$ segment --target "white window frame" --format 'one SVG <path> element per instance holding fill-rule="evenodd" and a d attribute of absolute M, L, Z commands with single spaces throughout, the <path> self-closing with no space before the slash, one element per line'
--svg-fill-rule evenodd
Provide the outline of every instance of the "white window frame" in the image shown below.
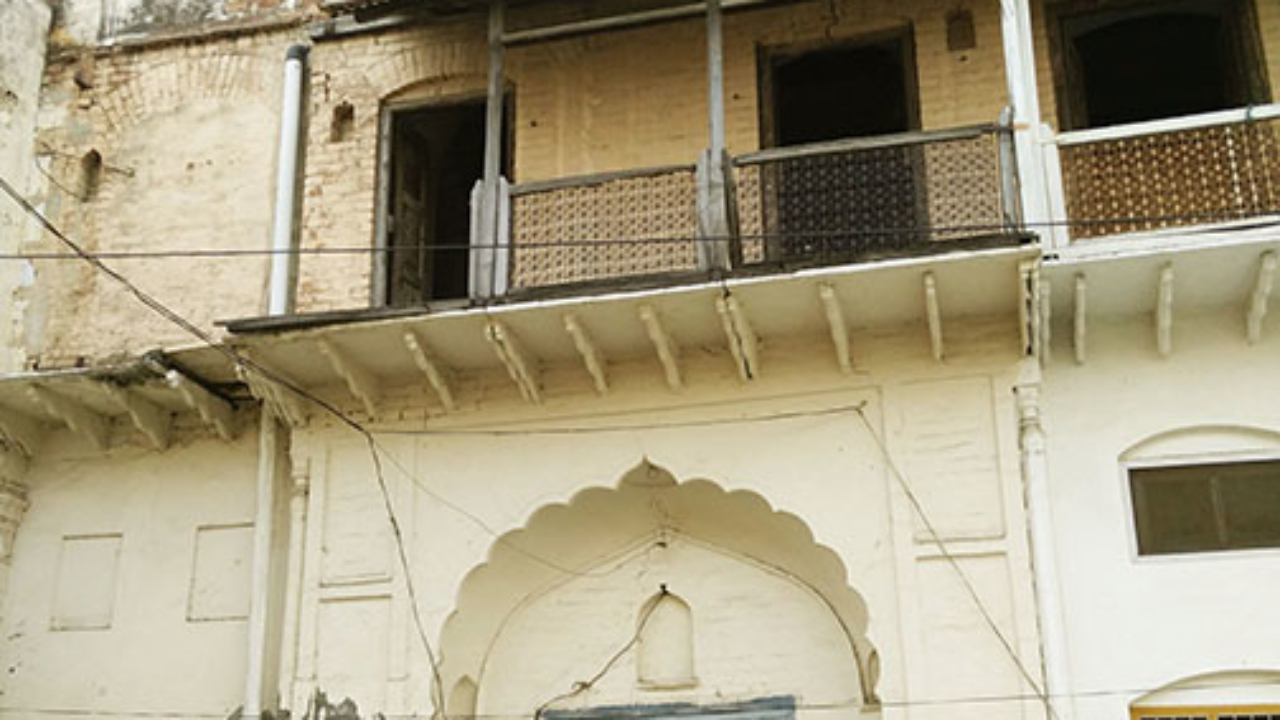
<path fill-rule="evenodd" d="M 1266 461 L 1280 463 L 1280 450 L 1273 448 L 1252 450 L 1173 454 L 1133 459 L 1121 459 L 1119 463 L 1119 482 L 1130 561 L 1140 564 L 1174 562 L 1202 562 L 1209 560 L 1256 559 L 1260 557 L 1280 557 L 1280 547 L 1221 550 L 1204 550 L 1174 553 L 1143 555 L 1139 551 L 1137 521 L 1132 494 L 1130 470 L 1169 467 L 1179 467 L 1225 463 Z"/>

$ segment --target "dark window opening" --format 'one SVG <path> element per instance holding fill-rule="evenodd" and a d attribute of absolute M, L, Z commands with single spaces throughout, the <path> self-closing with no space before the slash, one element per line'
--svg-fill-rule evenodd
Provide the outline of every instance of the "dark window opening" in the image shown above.
<path fill-rule="evenodd" d="M 1130 469 L 1129 473 L 1140 555 L 1280 547 L 1280 461 L 1271 460 Z"/>
<path fill-rule="evenodd" d="M 1097 127 L 1187 115 L 1269 102 L 1270 93 L 1263 66 L 1251 0 L 1171 0 L 1108 7 L 1102 10 L 1063 14 L 1059 20 L 1060 34 L 1058 54 L 1060 120 L 1066 129 Z"/>
<path fill-rule="evenodd" d="M 773 136 L 765 144 L 784 146 L 851 137 L 874 136 L 906 131 L 916 127 L 915 76 L 912 45 L 909 34 L 904 33 L 877 41 L 823 48 L 797 54 L 776 54 L 769 66 L 770 109 L 773 121 Z"/>
<path fill-rule="evenodd" d="M 897 144 L 782 158 L 760 166 L 765 260 L 806 263 L 840 262 L 871 255 L 900 253 L 917 245 L 926 237 L 927 207 L 922 144 Z M 766 51 L 761 57 L 762 144 L 781 147 L 906 132 L 919 128 L 914 49 L 910 27 L 895 33 L 857 42 L 798 51 L 795 47 Z"/>
<path fill-rule="evenodd" d="M 433 300 L 468 298 L 472 252 L 470 248 L 471 200 L 474 185 L 483 177 L 486 113 L 485 99 L 471 101 L 396 111 L 391 116 L 389 191 L 386 211 L 387 279 L 386 304 L 393 306 L 414 306 Z"/>

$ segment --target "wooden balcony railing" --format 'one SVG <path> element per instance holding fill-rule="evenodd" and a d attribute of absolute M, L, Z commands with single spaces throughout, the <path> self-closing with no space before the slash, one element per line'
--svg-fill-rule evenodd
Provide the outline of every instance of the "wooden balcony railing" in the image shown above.
<path fill-rule="evenodd" d="M 698 269 L 697 238 L 697 189 L 694 165 L 644 169 L 514 185 L 510 190 L 511 248 L 509 289 L 515 290 Z"/>
<path fill-rule="evenodd" d="M 1002 125 L 987 125 L 763 150 L 731 159 L 726 165 L 729 232 L 725 237 L 706 237 L 708 197 L 706 172 L 693 165 L 667 166 L 512 185 L 505 193 L 501 215 L 506 223 L 497 252 L 501 292 L 662 277 L 712 270 L 727 271 L 776 263 L 791 265 L 854 261 L 878 256 L 940 252 L 957 248 L 958 241 L 1011 238 L 1018 230 L 1017 187 L 1010 129 Z M 727 258 L 728 266 L 710 267 L 717 257 Z M 705 251 L 713 246 L 717 251 L 727 244 L 729 253 Z"/>
<path fill-rule="evenodd" d="M 1186 227 L 1280 213 L 1280 104 L 1059 134 L 1058 141 L 1067 214 L 1073 240 L 1176 227 Z"/>
<path fill-rule="evenodd" d="M 1012 230 L 1017 222 L 1017 194 L 1011 135 L 1005 126 L 990 125 L 847 140 L 766 150 L 739 157 L 734 160 L 742 262 L 747 265 L 771 261 L 820 262 L 862 257 L 945 250 L 937 243 L 1002 235 Z"/>

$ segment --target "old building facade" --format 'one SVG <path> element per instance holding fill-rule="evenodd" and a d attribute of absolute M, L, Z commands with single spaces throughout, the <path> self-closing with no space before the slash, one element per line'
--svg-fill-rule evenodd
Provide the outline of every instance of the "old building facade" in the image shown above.
<path fill-rule="evenodd" d="M 0 149 L 4 374 L 0 379 L 1 716 L 14 718 L 298 716 L 646 718 L 674 716 L 944 718 L 1280 717 L 1280 330 L 1269 311 L 1280 242 L 1279 5 L 1269 0 L 928 0 L 515 1 L 11 0 L 0 11 Z"/>

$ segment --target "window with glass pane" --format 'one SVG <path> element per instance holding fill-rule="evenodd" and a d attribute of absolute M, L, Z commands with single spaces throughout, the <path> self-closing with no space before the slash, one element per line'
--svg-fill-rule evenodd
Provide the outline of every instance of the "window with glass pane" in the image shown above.
<path fill-rule="evenodd" d="M 1257 461 L 1133 468 L 1129 472 L 1140 556 L 1273 547 L 1280 547 L 1280 460 Z"/>

